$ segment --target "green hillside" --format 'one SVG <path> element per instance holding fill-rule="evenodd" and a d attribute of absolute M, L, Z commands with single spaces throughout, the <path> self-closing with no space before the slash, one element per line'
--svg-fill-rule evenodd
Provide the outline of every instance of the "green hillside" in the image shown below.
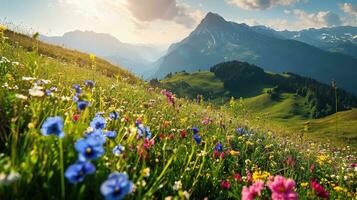
<path fill-rule="evenodd" d="M 266 127 L 273 128 L 282 129 L 293 134 L 300 133 L 304 133 L 307 138 L 314 140 L 325 142 L 329 141 L 334 144 L 342 146 L 348 145 L 354 148 L 357 144 L 357 125 L 354 118 L 355 109 L 341 112 L 338 113 L 338 127 L 338 131 L 336 134 L 336 118 L 332 115 L 328 115 L 324 117 L 316 119 L 311 117 L 311 107 L 308 102 L 307 98 L 291 92 L 278 92 L 273 96 L 267 92 L 277 86 L 264 82 L 242 84 L 241 88 L 239 84 L 233 86 L 234 91 L 228 91 L 224 86 L 224 82 L 220 79 L 212 72 L 204 71 L 190 73 L 180 72 L 165 78 L 161 82 L 161 86 L 173 91 L 180 97 L 188 97 L 194 99 L 198 94 L 203 95 L 205 100 L 220 106 L 229 104 L 230 97 L 235 96 L 236 102 L 240 102 L 239 98 L 243 98 L 242 105 L 232 109 L 240 110 L 244 109 L 251 119 L 258 117 L 264 118 L 267 123 Z M 294 75 L 284 74 L 282 76 L 288 79 Z M 273 76 L 278 75 L 270 72 L 266 74 Z M 304 131 L 308 122 L 309 126 L 308 131 Z M 240 115 L 244 112 L 237 111 Z"/>
<path fill-rule="evenodd" d="M 187 99 L 175 98 L 170 92 L 155 88 L 127 72 L 93 56 L 41 43 L 29 37 L 8 31 L 3 34 L 4 29 L 0 28 L 0 126 L 0 199 L 165 199 L 241 199 L 246 187 L 250 187 L 257 182 L 261 184 L 260 198 L 271 198 L 273 190 L 265 186 L 274 184 L 268 181 L 268 177 L 295 184 L 288 193 L 303 198 L 317 199 L 322 195 L 335 199 L 350 199 L 356 196 L 356 171 L 351 167 L 356 161 L 350 148 L 338 149 L 338 154 L 329 150 L 329 146 L 312 144 L 310 141 L 296 142 L 296 136 L 284 137 L 262 124 L 258 124 L 253 120 L 237 117 L 223 108 L 217 108 L 205 103 L 195 103 Z M 309 188 L 319 186 L 319 191 Z M 221 87 L 212 83 L 210 87 Z"/>

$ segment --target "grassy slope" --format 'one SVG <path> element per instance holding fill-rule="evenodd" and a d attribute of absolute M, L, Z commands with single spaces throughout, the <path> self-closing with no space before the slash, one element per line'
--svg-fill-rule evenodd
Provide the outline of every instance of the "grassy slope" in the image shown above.
<path fill-rule="evenodd" d="M 268 120 L 270 120 L 271 125 L 277 126 L 292 132 L 301 132 L 304 128 L 306 122 L 310 122 L 308 134 L 308 138 L 324 141 L 330 140 L 334 143 L 340 145 L 349 145 L 353 147 L 357 145 L 357 136 L 356 109 L 339 113 L 339 129 L 338 134 L 336 134 L 335 127 L 335 119 L 334 115 L 328 116 L 321 119 L 311 119 L 308 115 L 309 108 L 304 103 L 304 99 L 296 95 L 288 93 L 282 93 L 278 99 L 273 99 L 263 91 L 272 86 L 264 85 L 251 85 L 244 88 L 237 92 L 238 96 L 244 97 L 244 104 L 247 109 L 255 115 L 263 116 Z M 224 94 L 228 96 L 223 99 L 229 99 L 228 95 L 231 94 L 224 92 L 223 82 L 216 78 L 213 73 L 207 71 L 197 72 L 191 74 L 179 73 L 170 78 L 162 80 L 163 86 L 173 89 L 168 83 L 172 84 L 183 81 L 192 86 L 196 90 L 190 90 L 180 89 L 179 95 L 183 96 L 190 92 L 197 94 L 200 88 L 205 90 L 203 91 L 217 91 L 217 94 Z"/>
<path fill-rule="evenodd" d="M 59 199 L 61 191 L 60 182 L 61 177 L 59 163 L 58 139 L 54 137 L 45 137 L 40 134 L 41 125 L 48 116 L 61 116 L 65 118 L 64 130 L 67 135 L 63 138 L 64 150 L 64 164 L 65 168 L 77 161 L 77 155 L 73 147 L 76 140 L 82 137 L 94 115 L 98 112 L 103 112 L 106 117 L 110 111 L 115 110 L 119 112 L 123 120 L 108 121 L 106 129 L 118 131 L 118 136 L 112 141 L 108 140 L 104 147 L 106 152 L 100 159 L 93 161 L 97 169 L 94 175 L 88 175 L 83 182 L 76 185 L 65 182 L 66 199 L 102 199 L 99 189 L 101 184 L 112 171 L 126 172 L 136 187 L 136 191 L 126 197 L 130 199 L 163 199 L 167 196 L 173 196 L 183 200 L 182 192 L 187 191 L 193 199 L 202 199 L 206 196 L 210 199 L 240 199 L 242 187 L 249 184 L 245 182 L 239 182 L 233 179 L 233 173 L 239 173 L 246 177 L 247 169 L 253 172 L 258 169 L 267 171 L 274 175 L 278 174 L 296 179 L 297 191 L 301 197 L 307 196 L 311 191 L 300 186 L 300 182 L 308 182 L 312 177 L 325 178 L 324 186 L 331 192 L 331 198 L 341 198 L 346 199 L 348 195 L 352 196 L 355 183 L 344 181 L 342 168 L 332 168 L 325 160 L 320 164 L 316 163 L 316 157 L 320 148 L 301 143 L 297 146 L 285 139 L 281 143 L 278 137 L 274 139 L 266 134 L 266 128 L 256 123 L 233 118 L 230 113 L 215 109 L 204 104 L 194 104 L 182 99 L 178 99 L 176 109 L 167 103 L 165 96 L 159 94 L 159 89 L 153 90 L 148 88 L 146 84 L 124 71 L 107 64 L 105 68 L 96 66 L 95 70 L 83 64 L 83 60 L 90 64 L 89 56 L 81 53 L 78 58 L 71 51 L 48 45 L 48 52 L 41 52 L 54 58 L 38 56 L 36 52 L 27 52 L 28 48 L 22 49 L 23 44 L 17 45 L 0 47 L 0 55 L 21 64 L 6 64 L 9 68 L 1 72 L 3 78 L 11 88 L 16 85 L 18 89 L 0 88 L 1 111 L 5 111 L 9 116 L 1 127 L 8 126 L 6 132 L 1 131 L 1 145 L 5 145 L 0 161 L 0 172 L 2 176 L 10 171 L 16 171 L 21 175 L 21 179 L 9 185 L 0 185 L 0 196 L 5 199 Z M 74 92 L 72 87 L 73 83 L 81 83 L 88 79 L 93 79 L 97 86 L 92 90 L 84 89 L 84 95 L 80 97 L 91 101 L 91 106 L 83 112 L 77 111 L 75 102 L 63 100 L 63 97 L 72 97 Z M 28 90 L 34 83 L 21 80 L 23 76 L 33 76 L 39 79 L 49 79 L 53 82 L 45 88 L 56 85 L 59 89 L 53 96 L 39 97 L 29 97 Z M 144 124 L 150 127 L 156 144 L 147 151 L 143 146 L 143 139 L 136 139 L 135 131 L 131 132 L 137 118 L 141 118 Z M 192 133 L 188 131 L 188 138 L 181 138 L 178 130 L 183 130 L 193 126 L 198 126 L 204 143 L 197 145 L 192 139 Z M 253 136 L 238 136 L 235 132 L 236 124 L 249 125 L 256 131 Z M 212 151 L 217 142 L 221 142 L 226 153 L 225 159 L 212 158 Z M 124 145 L 126 149 L 120 157 L 115 157 L 110 151 L 117 142 Z M 335 157 L 325 152 L 335 164 L 350 165 L 344 157 Z M 333 192 L 332 183 L 339 183 L 342 187 L 347 188 L 349 193 L 341 193 Z M 223 190 L 220 186 L 222 180 L 231 181 L 231 190 Z M 284 161 L 290 155 L 298 162 L 289 168 Z M 182 181 L 182 190 L 175 192 L 172 188 L 177 180 Z M 201 120 L 207 117 L 213 118 L 213 123 L 209 125 L 202 125 Z M 313 162 L 318 168 L 313 174 L 306 171 Z M 150 174 L 148 178 L 144 178 L 141 171 L 150 167 Z M 333 180 L 328 176 L 332 173 L 341 174 L 340 179 Z M 14 98 L 17 93 L 27 95 L 28 100 Z M 159 139 L 160 132 L 167 136 L 173 134 L 172 138 Z M 81 114 L 77 122 L 72 121 L 73 114 Z M 111 74 L 106 73 L 106 67 L 118 72 Z M 239 156 L 229 154 L 230 150 L 239 151 Z M 264 190 L 262 195 L 269 196 L 268 190 Z M 67 56 L 63 57 L 56 50 L 62 51 Z M 17 42 L 16 38 L 25 36 L 17 36 L 10 39 Z M 311 149 L 307 153 L 302 150 L 307 148 Z M 23 39 L 31 41 L 28 37 Z M 221 123 L 225 124 L 223 129 Z"/>

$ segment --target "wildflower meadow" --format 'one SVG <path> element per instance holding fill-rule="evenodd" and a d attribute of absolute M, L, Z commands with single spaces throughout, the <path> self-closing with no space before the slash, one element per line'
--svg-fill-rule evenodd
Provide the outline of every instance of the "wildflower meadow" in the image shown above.
<path fill-rule="evenodd" d="M 194 199 L 266 199 L 283 200 L 306 199 L 355 199 L 357 195 L 357 163 L 355 154 L 349 147 L 332 149 L 326 144 L 297 140 L 295 136 L 283 137 L 264 125 L 222 108 L 203 102 L 196 102 L 183 98 L 176 98 L 174 93 L 155 87 L 123 70 L 104 63 L 93 55 L 77 55 L 72 51 L 44 44 L 35 39 L 12 32 L 3 27 L 0 30 L 0 115 L 0 199 Z"/>

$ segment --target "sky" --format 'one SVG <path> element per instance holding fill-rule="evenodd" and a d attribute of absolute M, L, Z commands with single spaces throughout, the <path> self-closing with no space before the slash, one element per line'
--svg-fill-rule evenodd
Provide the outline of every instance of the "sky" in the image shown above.
<path fill-rule="evenodd" d="M 195 28 L 208 12 L 213 12 L 223 16 L 226 20 L 251 25 L 264 25 L 279 30 L 296 30 L 346 25 L 357 26 L 357 0 L 0 0 L 0 23 L 23 32 L 39 32 L 46 35 L 62 35 L 66 32 L 76 30 L 88 30 L 103 33 L 109 33 L 123 42 L 153 44 L 164 45 L 179 41 L 185 37 Z"/>

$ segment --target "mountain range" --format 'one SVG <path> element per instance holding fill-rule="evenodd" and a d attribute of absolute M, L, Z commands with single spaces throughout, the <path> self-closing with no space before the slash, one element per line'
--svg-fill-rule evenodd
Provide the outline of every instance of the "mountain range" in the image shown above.
<path fill-rule="evenodd" d="M 42 34 L 39 38 L 43 41 L 82 51 L 87 53 L 91 53 L 108 60 L 114 64 L 121 66 L 144 78 L 162 78 L 170 73 L 184 70 L 189 72 L 208 69 L 215 64 L 227 61 L 238 60 L 248 62 L 260 66 L 265 70 L 277 72 L 290 72 L 309 77 L 325 83 L 330 83 L 332 79 L 336 79 L 339 86 L 357 95 L 357 80 L 353 77 L 357 77 L 357 27 L 346 26 L 316 29 L 309 29 L 298 31 L 279 31 L 263 26 L 250 26 L 227 21 L 216 13 L 208 13 L 205 17 L 189 36 L 177 43 L 172 44 L 167 51 L 154 45 L 131 44 L 122 42 L 110 35 L 88 31 L 74 31 L 66 33 L 62 36 L 49 37 Z"/>
<path fill-rule="evenodd" d="M 275 37 L 282 39 L 290 39 L 295 40 L 309 44 L 331 52 L 337 52 L 352 56 L 357 58 L 357 28 L 350 26 L 341 26 L 337 27 L 325 28 L 318 29 L 312 28 L 299 31 L 287 31 L 289 30 L 281 31 L 276 31 L 273 29 L 263 26 L 255 26 L 251 27 L 257 32 L 270 36 Z"/>
<path fill-rule="evenodd" d="M 147 74 L 147 72 L 152 70 L 150 67 L 150 63 L 157 59 L 164 53 L 163 49 L 157 46 L 151 45 L 136 44 L 124 43 L 120 41 L 116 38 L 110 34 L 98 33 L 91 31 L 83 31 L 75 30 L 77 31 L 68 32 L 61 36 L 55 36 L 51 37 L 42 35 L 40 36 L 40 40 L 50 43 L 85 52 L 94 54 L 105 59 L 106 59 L 116 65 L 121 66 L 131 71 L 140 76 Z"/>
<path fill-rule="evenodd" d="M 290 72 L 313 78 L 319 81 L 330 84 L 331 80 L 335 79 L 340 87 L 341 87 L 357 95 L 357 59 L 350 55 L 328 51 L 321 49 L 324 40 L 312 39 L 308 40 L 307 37 L 309 30 L 300 32 L 303 37 L 293 37 L 299 32 L 294 32 L 284 31 L 280 32 L 264 27 L 251 27 L 245 24 L 239 24 L 227 21 L 222 17 L 217 14 L 212 13 L 208 13 L 195 30 L 187 37 L 181 41 L 170 46 L 166 55 L 162 57 L 155 63 L 156 71 L 154 77 L 162 78 L 170 72 L 187 71 L 207 70 L 212 66 L 218 63 L 234 60 L 238 60 L 248 62 L 259 66 L 268 71 L 281 72 Z M 355 32 L 351 33 L 348 43 L 353 46 L 355 41 Z M 322 31 L 310 30 L 310 32 L 322 33 Z M 357 28 L 350 27 L 351 31 Z M 331 30 L 340 30 L 338 29 L 328 29 Z M 304 40 L 304 42 L 298 40 Z"/>

